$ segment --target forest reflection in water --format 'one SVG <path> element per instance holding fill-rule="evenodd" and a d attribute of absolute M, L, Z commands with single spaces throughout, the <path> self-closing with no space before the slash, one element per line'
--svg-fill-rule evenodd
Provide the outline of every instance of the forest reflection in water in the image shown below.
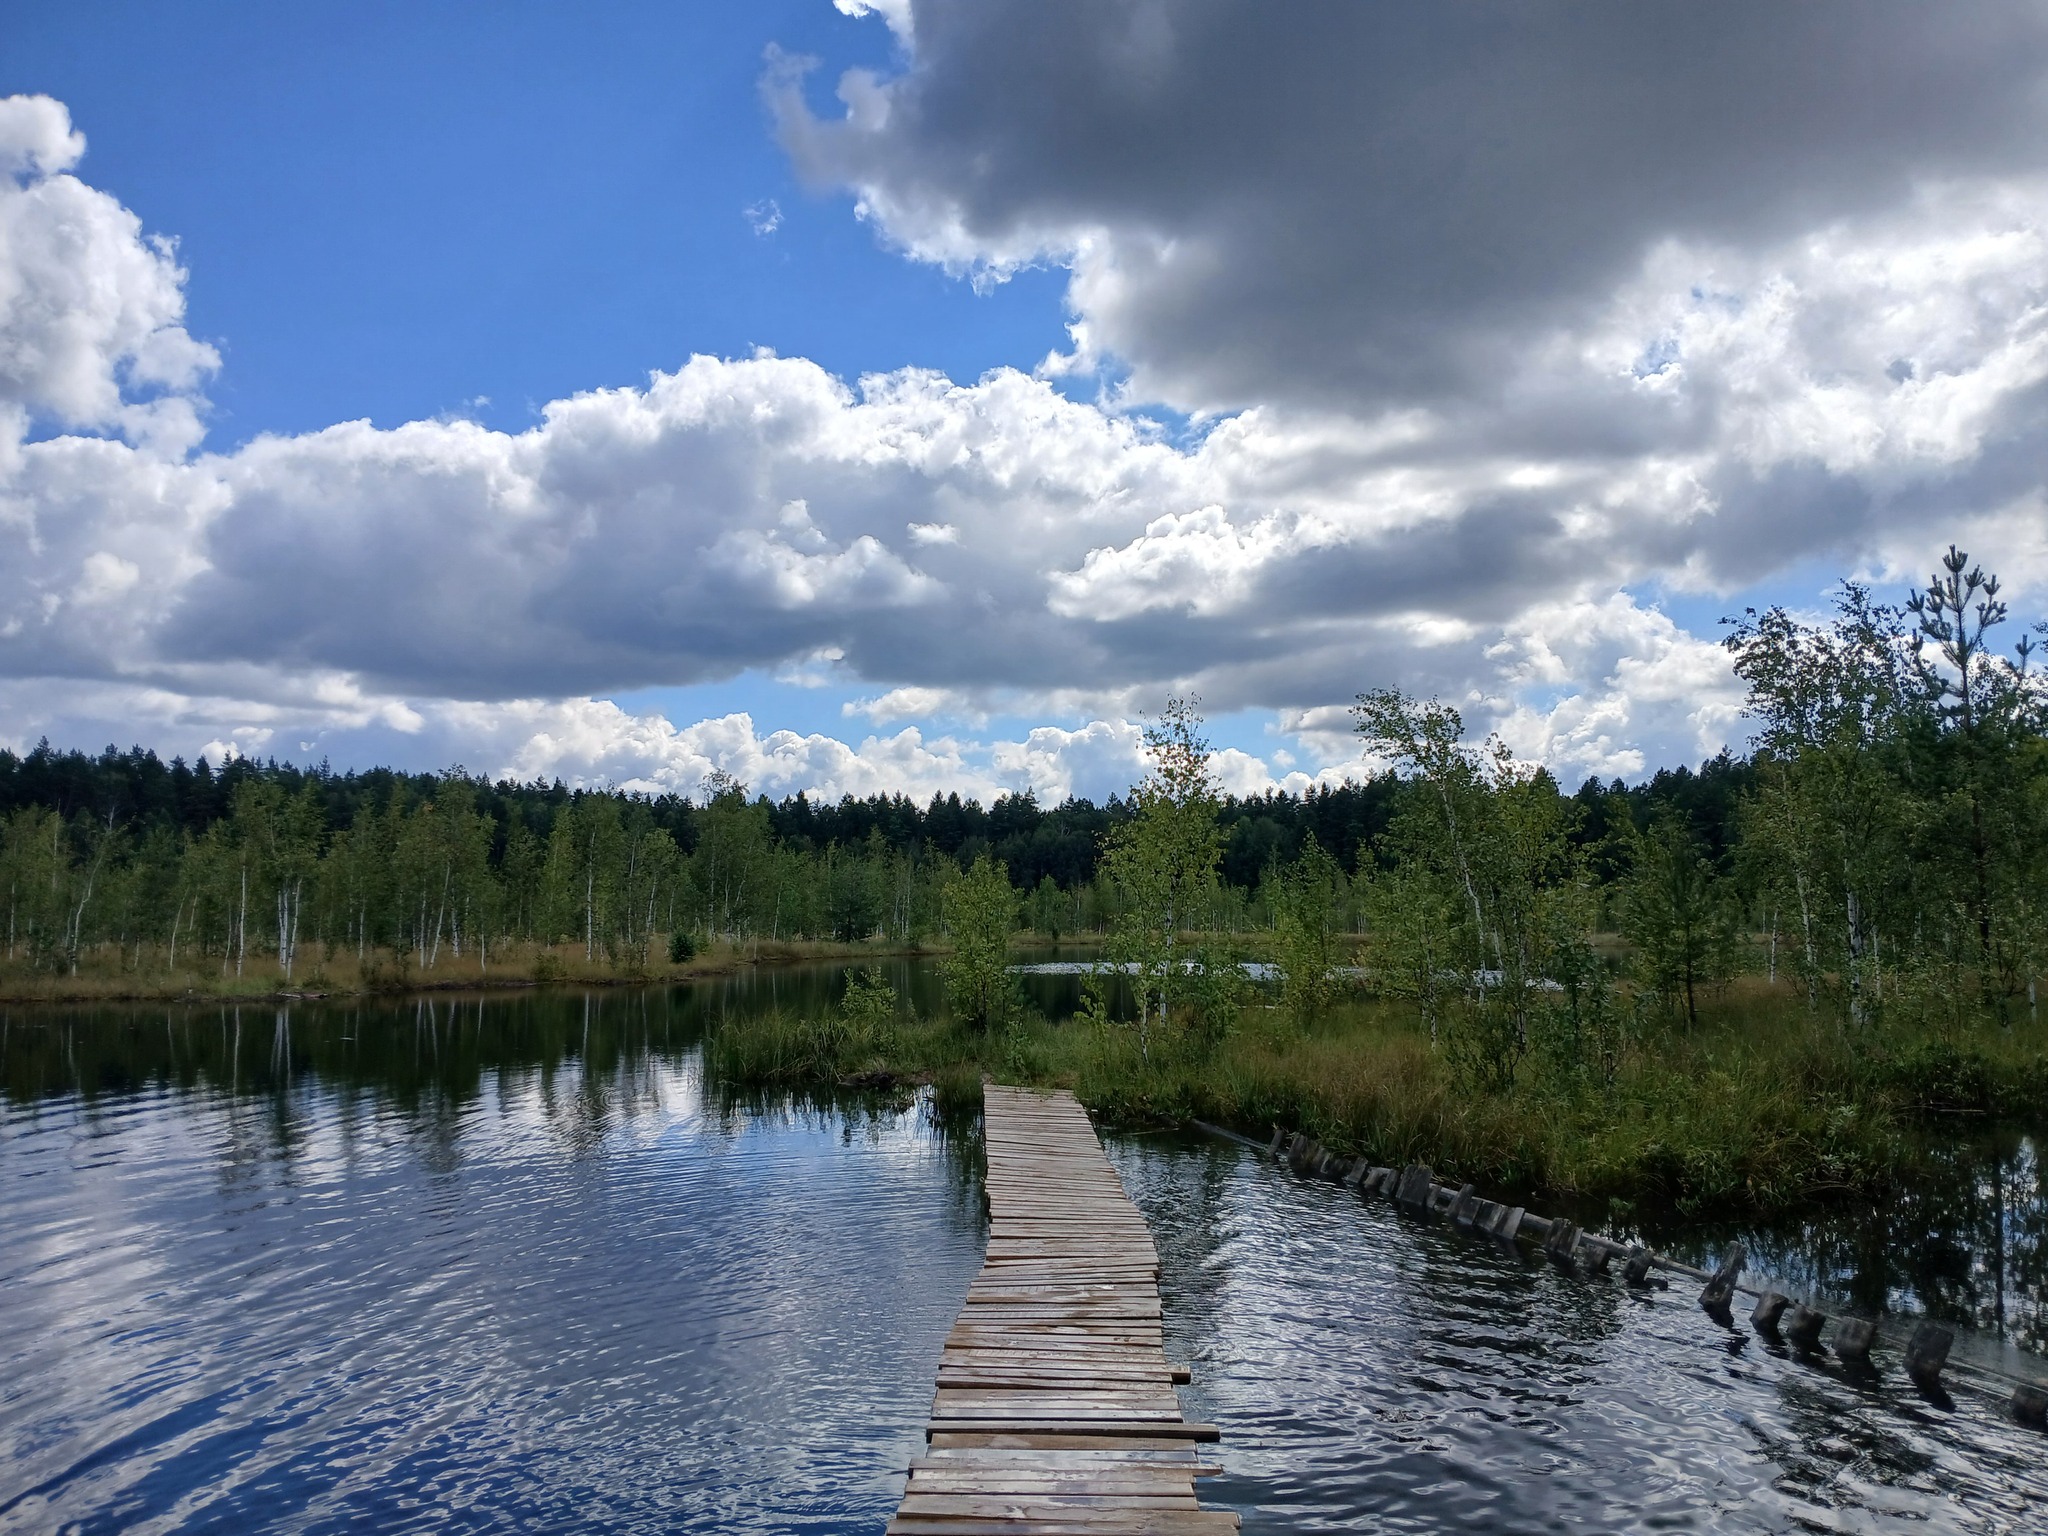
<path fill-rule="evenodd" d="M 930 1359 L 979 1260 L 982 1224 L 970 1143 L 944 1135 L 912 1099 L 742 1107 L 704 1088 L 690 1012 L 662 993 L 528 994 L 280 1009 L 82 1011 L 0 1021 L 0 1199 L 7 1213 L 0 1283 L 0 1531 L 870 1530 L 893 1506 L 930 1397 Z"/>

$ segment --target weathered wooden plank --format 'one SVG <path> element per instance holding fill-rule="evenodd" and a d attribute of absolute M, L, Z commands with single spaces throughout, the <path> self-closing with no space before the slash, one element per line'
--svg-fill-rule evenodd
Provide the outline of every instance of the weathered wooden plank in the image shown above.
<path fill-rule="evenodd" d="M 1216 1425 L 1182 1420 L 1130 1421 L 1098 1420 L 1050 1420 L 1040 1421 L 947 1419 L 928 1422 L 927 1436 L 942 1432 L 1001 1434 L 1030 1433 L 1044 1435 L 1074 1434 L 1095 1436 L 1129 1434 L 1155 1438 L 1212 1442 L 1221 1438 Z"/>
<path fill-rule="evenodd" d="M 1203 1536 L 1233 1532 L 1239 1527 L 1236 1514 L 1198 1509 L 1191 1511 L 1048 1510 L 1028 1517 L 990 1518 L 935 1516 L 897 1517 L 886 1529 L 890 1536 L 1100 1536 L 1109 1532 L 1127 1533 L 1131 1536 L 1176 1536 L 1180 1533 L 1198 1533 Z"/>
<path fill-rule="evenodd" d="M 1122 1494 L 1194 1496 L 1195 1478 L 1186 1467 L 1170 1468 L 1143 1465 L 1045 1468 L 1008 1466 L 973 1461 L 956 1466 L 923 1468 L 910 1473 L 910 1493 L 984 1492 L 1005 1494 L 1062 1493 L 1111 1497 Z"/>
<path fill-rule="evenodd" d="M 1042 1492 L 971 1494 L 945 1493 L 924 1494 L 912 1492 L 905 1497 L 899 1515 L 945 1515 L 1008 1519 L 1033 1517 L 1048 1511 L 1120 1509 L 1164 1510 L 1177 1509 L 1195 1510 L 1199 1507 L 1192 1492 L 1104 1496 Z"/>
<path fill-rule="evenodd" d="M 942 1383 L 949 1377 L 998 1375 L 1056 1380 L 1087 1381 L 1091 1380 L 1112 1381 L 1141 1380 L 1170 1385 L 1171 1371 L 1142 1360 L 1124 1361 L 1093 1359 L 1053 1364 L 961 1359 L 948 1356 L 941 1361 L 940 1378 Z"/>
<path fill-rule="evenodd" d="M 1002 1452 L 986 1448 L 935 1453 L 966 1458 L 963 1462 L 925 1459 L 912 1463 L 913 1478 L 924 1473 L 1003 1477 L 1028 1474 L 1121 1476 L 1125 1471 L 1192 1478 L 1220 1475 L 1220 1466 L 1196 1460 L 1191 1449 L 1183 1459 L 1172 1463 L 1151 1459 L 1112 1461 L 1101 1459 L 1116 1454 L 1099 1450 L 1084 1452 Z M 1162 1452 L 1128 1452 L 1134 1458 L 1158 1457 Z M 1013 1461 L 1004 1458 L 1016 1456 L 1052 1459 Z"/>
<path fill-rule="evenodd" d="M 1093 1443 L 1073 1444 L 1062 1438 L 1040 1439 L 1027 1432 L 1012 1431 L 999 1434 L 949 1434 L 942 1440 L 933 1440 L 916 1463 L 971 1457 L 1026 1462 L 1072 1462 L 1092 1464 L 1100 1460 L 1154 1462 L 1164 1464 L 1199 1463 L 1205 1454 L 1182 1440 L 1143 1441 L 1124 1436 L 1100 1439 Z"/>
<path fill-rule="evenodd" d="M 931 1408 L 931 1421 L 958 1419 L 981 1421 L 1077 1422 L 1087 1420 L 1150 1422 L 1169 1419 L 1178 1407 L 1169 1392 L 1164 1401 L 1154 1396 L 1101 1392 L 1067 1395 L 1018 1391 L 987 1393 L 940 1390 Z"/>

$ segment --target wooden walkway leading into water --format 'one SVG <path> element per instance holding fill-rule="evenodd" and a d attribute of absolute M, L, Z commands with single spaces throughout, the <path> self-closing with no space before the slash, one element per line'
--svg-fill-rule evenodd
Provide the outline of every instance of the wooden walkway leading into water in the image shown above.
<path fill-rule="evenodd" d="M 1111 1533 L 1225 1533 L 1237 1530 L 1237 1515 L 1199 1508 L 1193 1479 L 1219 1469 L 1204 1465 L 1194 1443 L 1218 1438 L 1214 1427 L 1183 1421 L 1173 1384 L 1188 1378 L 1163 1355 L 1157 1253 L 1146 1225 L 1124 1191 L 1073 1095 L 988 1086 L 984 1093 L 991 1232 L 986 1257 L 941 1355 L 925 1456 L 914 1463 L 891 1536 L 1107 1536 Z"/>

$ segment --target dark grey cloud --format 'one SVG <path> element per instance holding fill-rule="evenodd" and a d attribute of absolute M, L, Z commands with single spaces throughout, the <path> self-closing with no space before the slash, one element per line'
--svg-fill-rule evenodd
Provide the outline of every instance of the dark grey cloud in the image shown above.
<path fill-rule="evenodd" d="M 1142 392 L 1186 406 L 1384 404 L 1481 396 L 1504 378 L 1501 351 L 1555 325 L 1580 323 L 1664 238 L 1753 248 L 1896 205 L 1926 180 L 2039 172 L 2048 140 L 2048 8 L 2038 4 L 1497 4 L 1370 5 L 1328 0 L 1277 8 L 1218 0 L 1010 2 L 916 5 L 913 62 L 881 87 L 888 109 L 821 121 L 776 85 L 785 142 L 813 179 L 859 188 L 893 234 L 915 246 L 964 258 L 1067 252 L 1090 240 L 1076 294 L 1103 343 L 1135 368 Z M 1087 284 L 1113 263 L 1116 280 Z"/>

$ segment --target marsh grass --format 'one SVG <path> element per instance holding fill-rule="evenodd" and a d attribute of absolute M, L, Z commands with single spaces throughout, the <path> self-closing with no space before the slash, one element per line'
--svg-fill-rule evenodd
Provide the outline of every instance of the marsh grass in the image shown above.
<path fill-rule="evenodd" d="M 1205 1050 L 1185 1041 L 1142 1058 L 1130 1031 L 1034 1018 L 985 1034 L 944 1021 L 903 1021 L 888 1040 L 855 1040 L 786 1015 L 728 1023 L 706 1043 L 715 1072 L 734 1082 L 933 1083 L 937 1097 L 971 1104 L 983 1079 L 1071 1088 L 1106 1124 L 1129 1127 L 1211 1120 L 1262 1138 L 1275 1126 L 1308 1131 L 1333 1150 L 1395 1166 L 1421 1159 L 1453 1183 L 1467 1178 L 1495 1192 L 1555 1195 L 1625 1211 L 1641 1202 L 1691 1212 L 1713 1209 L 1782 1210 L 1832 1199 L 1878 1197 L 1916 1179 L 1927 1125 L 1954 1116 L 2038 1115 L 2048 1102 L 2048 1036 L 2036 1029 L 1868 1027 L 1854 1032 L 1761 982 L 1729 989 L 1691 1027 L 1652 1022 L 1621 1053 L 1609 1077 L 1532 1059 L 1508 1091 L 1488 1091 L 1463 1078 L 1405 1005 L 1352 1001 L 1305 1030 L 1274 1008 L 1248 1006 L 1223 1041 Z"/>
<path fill-rule="evenodd" d="M 589 958 L 582 943 L 502 945 L 481 958 L 473 949 L 459 957 L 444 948 L 430 967 L 382 948 L 359 957 L 353 947 L 306 945 L 294 975 L 286 978 L 271 956 L 249 955 L 240 975 L 216 955 L 172 968 L 161 946 L 146 946 L 140 951 L 108 945 L 85 952 L 77 975 L 0 958 L 0 1003 L 28 1003 L 139 1001 L 240 1001 L 291 996 L 372 994 L 445 990 L 487 990 L 536 984 L 629 985 L 727 975 L 752 965 L 781 965 L 914 955 L 935 951 L 896 944 L 752 940 L 710 943 L 681 963 L 670 963 L 665 943 L 654 947 L 649 961 L 635 955 Z"/>

